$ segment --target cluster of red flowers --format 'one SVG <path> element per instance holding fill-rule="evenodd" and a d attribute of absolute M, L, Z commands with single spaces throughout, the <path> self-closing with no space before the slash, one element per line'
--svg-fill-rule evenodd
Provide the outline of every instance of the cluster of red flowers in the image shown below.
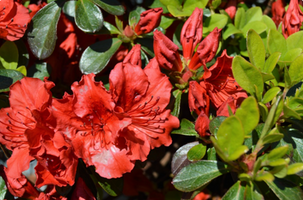
<path fill-rule="evenodd" d="M 285 38 L 286 38 L 292 34 L 299 31 L 303 21 L 303 13 L 301 9 L 300 8 L 299 1 L 297 0 L 291 0 L 286 13 L 285 8 L 286 5 L 284 1 L 285 0 L 278 0 L 272 4 L 272 18 L 276 25 L 278 27 L 282 21 L 282 32 Z M 302 0 L 300 3 L 303 4 Z"/>

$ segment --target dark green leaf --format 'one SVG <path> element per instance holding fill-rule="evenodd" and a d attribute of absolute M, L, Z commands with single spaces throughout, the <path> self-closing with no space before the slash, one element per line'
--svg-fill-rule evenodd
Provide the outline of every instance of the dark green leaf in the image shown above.
<path fill-rule="evenodd" d="M 17 46 L 19 54 L 18 63 L 18 67 L 24 66 L 27 67 L 29 60 L 29 53 L 25 44 L 22 40 L 18 40 L 16 41 L 15 42 L 15 43 Z"/>
<path fill-rule="evenodd" d="M 195 124 L 188 120 L 184 118 L 183 118 L 180 125 L 180 128 L 172 131 L 171 133 L 173 134 L 177 134 L 189 136 L 194 136 L 199 137 L 199 136 L 195 130 Z"/>
<path fill-rule="evenodd" d="M 92 2 L 93 2 L 97 5 L 103 9 L 107 12 L 113 15 L 123 15 L 125 11 L 123 7 L 119 1 L 115 0 L 92 0 Z"/>
<path fill-rule="evenodd" d="M 240 181 L 238 181 L 230 188 L 229 189 L 222 198 L 222 200 L 244 200 L 245 198 L 245 185 L 242 185 Z"/>
<path fill-rule="evenodd" d="M 42 80 L 44 80 L 45 77 L 49 77 L 50 75 L 51 66 L 45 62 L 41 63 L 37 63 L 30 67 L 28 71 L 28 76 L 31 77 L 38 78 Z"/>
<path fill-rule="evenodd" d="M 35 15 L 32 19 L 32 26 L 29 26 L 28 41 L 30 48 L 34 55 L 40 59 L 44 59 L 50 56 L 54 50 L 56 43 L 57 37 L 56 35 L 57 25 L 61 13 L 61 9 L 56 2 L 52 2 L 47 5 L 41 9 Z"/>
<path fill-rule="evenodd" d="M 20 80 L 25 76 L 22 73 L 15 70 L 9 69 L 0 69 L 0 92 L 2 92 L 9 91 L 9 87 L 18 80 Z"/>
<path fill-rule="evenodd" d="M 0 179 L 0 199 L 4 199 L 5 195 L 7 191 L 7 189 L 5 183 L 5 182 L 1 176 Z"/>
<path fill-rule="evenodd" d="M 128 20 L 129 21 L 129 25 L 132 27 L 133 25 L 138 23 L 140 19 L 140 14 L 145 11 L 145 9 L 141 7 L 138 6 L 136 9 L 130 12 Z"/>
<path fill-rule="evenodd" d="M 297 186 L 290 182 L 284 179 L 280 179 L 276 178 L 273 182 L 267 181 L 265 182 L 280 200 L 301 200 L 303 196 L 303 193 L 299 186 Z"/>
<path fill-rule="evenodd" d="M 102 177 L 98 177 L 98 184 L 111 196 L 117 196 L 122 193 L 123 185 L 123 178 L 117 178 L 107 179 Z"/>
<path fill-rule="evenodd" d="M 95 34 L 106 34 L 104 35 L 111 34 L 120 34 L 120 31 L 113 25 L 105 21 L 104 20 L 102 28 Z"/>
<path fill-rule="evenodd" d="M 102 71 L 106 66 L 111 58 L 118 49 L 122 43 L 121 39 L 116 38 L 112 38 L 114 39 L 109 39 L 101 41 L 98 42 L 88 47 L 83 53 L 79 64 L 81 72 L 85 74 L 93 73 L 96 74 Z"/>
<path fill-rule="evenodd" d="M 65 12 L 63 13 L 69 17 L 74 18 L 75 16 L 75 10 L 77 1 L 66 1 L 64 4 L 64 5 L 62 9 L 62 11 Z"/>
<path fill-rule="evenodd" d="M 75 22 L 76 24 L 82 31 L 90 33 L 94 33 L 98 31 L 102 28 L 103 22 L 103 16 L 100 9 L 93 3 L 89 0 L 77 0 L 75 14 Z"/>
<path fill-rule="evenodd" d="M 204 156 L 206 152 L 206 146 L 203 145 L 203 144 L 199 144 L 195 146 L 190 149 L 187 154 L 188 160 L 194 162 L 192 161 L 196 161 L 201 160 Z"/>
<path fill-rule="evenodd" d="M 206 161 L 202 160 L 204 161 L 198 161 L 187 166 L 182 169 L 173 180 L 172 182 L 175 187 L 179 190 L 186 192 L 194 191 L 195 190 L 203 186 L 209 182 L 213 179 L 229 171 L 228 166 L 223 163 L 216 161 Z"/>
<path fill-rule="evenodd" d="M 0 69 L 16 69 L 18 65 L 19 54 L 18 49 L 15 43 L 10 41 L 5 41 L 2 45 L 0 49 Z"/>
<path fill-rule="evenodd" d="M 187 156 L 188 151 L 193 147 L 199 144 L 197 141 L 196 141 L 184 145 L 179 148 L 174 154 L 172 159 L 171 170 L 174 175 L 178 175 L 176 174 L 179 173 L 180 170 L 186 166 L 191 163 L 188 159 Z"/>

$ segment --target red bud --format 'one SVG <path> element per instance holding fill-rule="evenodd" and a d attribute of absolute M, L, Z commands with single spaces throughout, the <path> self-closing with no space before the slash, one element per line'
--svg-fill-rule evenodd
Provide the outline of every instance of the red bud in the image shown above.
<path fill-rule="evenodd" d="M 163 11 L 163 9 L 161 8 L 155 8 L 143 12 L 140 16 L 140 19 L 136 27 L 135 28 L 135 32 L 139 35 L 148 33 L 152 31 L 157 27 L 159 26 L 161 19 L 161 15 Z"/>

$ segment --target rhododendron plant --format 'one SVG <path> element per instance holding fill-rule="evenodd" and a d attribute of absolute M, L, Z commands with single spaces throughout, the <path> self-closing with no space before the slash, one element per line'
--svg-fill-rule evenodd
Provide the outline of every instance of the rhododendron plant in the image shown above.
<path fill-rule="evenodd" d="M 301 200 L 303 195 L 301 175 L 303 169 L 302 136 L 303 78 L 302 67 L 303 61 L 302 0 L 270 0 L 256 1 L 234 0 L 169 0 L 130 1 L 114 0 L 38 0 L 0 0 L 0 199 L 58 200 L 135 199 L 163 200 L 174 199 L 194 200 L 203 199 L 282 199 Z"/>

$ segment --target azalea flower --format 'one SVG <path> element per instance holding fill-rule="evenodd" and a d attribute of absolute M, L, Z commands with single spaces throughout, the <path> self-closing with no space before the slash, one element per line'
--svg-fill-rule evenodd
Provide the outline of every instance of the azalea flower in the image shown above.
<path fill-rule="evenodd" d="M 196 8 L 188 19 L 183 26 L 181 31 L 180 40 L 182 45 L 183 51 L 183 58 L 178 51 L 179 47 L 175 44 L 161 32 L 157 30 L 154 31 L 154 48 L 155 56 L 160 66 L 161 67 L 172 72 L 177 72 L 178 75 L 174 77 L 180 76 L 178 82 L 181 83 L 187 82 L 192 77 L 192 73 L 202 66 L 206 67 L 206 63 L 213 59 L 217 51 L 219 43 L 220 29 L 219 31 L 216 27 L 201 43 L 203 31 L 202 30 L 203 9 Z M 199 45 L 196 52 L 194 54 L 194 50 L 199 43 Z"/>
<path fill-rule="evenodd" d="M 284 0 L 278 0 L 272 3 L 272 19 L 275 23 L 277 27 L 278 27 L 281 22 L 282 22 L 283 18 L 284 15 L 286 11 L 285 10 L 285 4 Z"/>
<path fill-rule="evenodd" d="M 148 33 L 152 31 L 159 26 L 161 19 L 161 17 L 163 10 L 160 6 L 160 8 L 148 9 L 150 10 L 145 11 L 140 14 L 140 19 L 136 26 L 134 30 L 135 30 L 136 34 L 139 35 Z"/>
<path fill-rule="evenodd" d="M 210 101 L 217 111 L 217 116 L 229 116 L 228 108 L 227 105 L 229 105 L 234 113 L 236 109 L 240 104 L 247 96 L 246 92 L 241 88 L 235 80 L 233 76 L 231 68 L 232 64 L 232 58 L 226 54 L 226 50 L 224 50 L 221 56 L 217 60 L 215 64 L 208 69 L 206 67 L 200 82 L 192 81 L 189 84 L 189 105 L 190 111 L 195 111 L 199 115 L 196 122 L 195 127 L 196 131 L 203 137 L 209 135 L 207 132 L 209 127 L 208 126 L 210 121 L 209 118 L 209 107 Z"/>
<path fill-rule="evenodd" d="M 110 90 L 108 91 L 104 88 L 103 83 L 94 81 L 94 74 L 84 75 L 79 83 L 75 82 L 72 86 L 73 95 L 67 95 L 61 100 L 53 101 L 53 110 L 56 115 L 61 117 L 58 123 L 65 135 L 71 139 L 76 153 L 79 158 L 82 158 L 86 165 L 95 165 L 97 173 L 101 176 L 107 178 L 114 178 L 121 177 L 123 173 L 129 172 L 133 169 L 135 160 L 145 161 L 149 153 L 150 149 L 163 145 L 167 146 L 171 144 L 170 130 L 179 126 L 179 120 L 170 114 L 170 110 L 165 109 L 169 102 L 170 98 L 170 93 L 172 86 L 166 76 L 160 72 L 157 62 L 153 59 L 143 70 L 141 66 L 140 45 L 135 45 L 123 62 L 117 64 L 110 74 Z M 132 78 L 135 74 L 136 79 Z"/>
<path fill-rule="evenodd" d="M 27 26 L 30 20 L 30 17 L 27 8 L 26 8 L 21 4 L 12 0 L 1 0 L 0 3 L 0 38 L 2 38 L 6 40 L 13 41 L 20 39 L 24 34 L 27 28 Z"/>
<path fill-rule="evenodd" d="M 289 6 L 285 15 L 284 16 L 282 23 L 282 32 L 284 37 L 286 38 L 292 34 L 299 31 L 303 21 L 303 13 L 300 8 L 297 0 L 291 0 Z"/>
<path fill-rule="evenodd" d="M 51 82 L 46 80 L 44 82 L 39 79 L 26 77 L 10 86 L 10 108 L 5 108 L 0 110 L 0 142 L 5 145 L 9 149 L 13 151 L 12 155 L 7 161 L 7 166 L 6 175 L 12 178 L 19 178 L 22 172 L 29 168 L 29 162 L 35 159 L 39 162 L 35 168 L 37 177 L 36 186 L 40 187 L 47 184 L 52 184 L 60 186 L 73 185 L 78 161 L 77 157 L 74 155 L 71 144 L 61 133 L 55 131 L 56 125 L 49 108 L 52 100 L 50 89 L 55 85 Z"/>

